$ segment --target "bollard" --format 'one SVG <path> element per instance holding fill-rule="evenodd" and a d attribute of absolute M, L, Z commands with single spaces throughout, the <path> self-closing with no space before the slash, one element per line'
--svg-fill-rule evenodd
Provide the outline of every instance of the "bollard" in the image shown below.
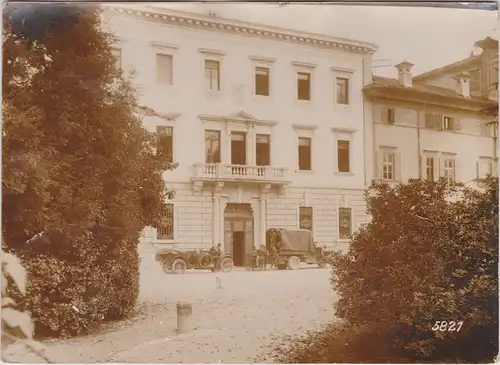
<path fill-rule="evenodd" d="M 191 323 L 192 307 L 191 303 L 187 302 L 177 302 L 177 331 L 179 334 L 191 332 Z"/>

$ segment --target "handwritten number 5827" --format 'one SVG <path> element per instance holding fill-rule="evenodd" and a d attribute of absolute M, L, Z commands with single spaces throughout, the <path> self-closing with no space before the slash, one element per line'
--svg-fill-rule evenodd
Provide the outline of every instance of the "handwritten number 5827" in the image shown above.
<path fill-rule="evenodd" d="M 436 321 L 432 327 L 433 332 L 434 331 L 447 331 L 454 332 L 454 331 L 458 332 L 462 329 L 463 321 Z"/>

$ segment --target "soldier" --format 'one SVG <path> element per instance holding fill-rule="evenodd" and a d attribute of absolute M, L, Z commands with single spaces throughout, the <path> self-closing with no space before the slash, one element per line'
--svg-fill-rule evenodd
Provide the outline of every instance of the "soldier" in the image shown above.
<path fill-rule="evenodd" d="M 254 270 L 255 271 L 258 267 L 258 251 L 254 246 L 252 249 L 252 257 L 253 261 L 252 266 L 252 270 Z"/>
<path fill-rule="evenodd" d="M 266 262 L 266 257 L 268 254 L 268 253 L 264 245 L 261 245 L 258 251 L 258 255 L 259 259 L 258 261 L 260 270 L 265 270 Z"/>
<path fill-rule="evenodd" d="M 219 242 L 215 251 L 214 260 L 214 267 L 216 271 L 219 271 L 220 269 L 221 256 L 222 256 L 221 244 Z"/>
<path fill-rule="evenodd" d="M 272 244 L 270 249 L 271 263 L 271 268 L 277 269 L 278 268 L 279 258 L 278 252 L 276 246 L 273 244 Z"/>

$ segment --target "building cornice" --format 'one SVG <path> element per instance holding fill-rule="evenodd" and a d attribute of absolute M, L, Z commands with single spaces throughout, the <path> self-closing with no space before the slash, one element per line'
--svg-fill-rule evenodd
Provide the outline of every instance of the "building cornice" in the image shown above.
<path fill-rule="evenodd" d="M 363 92 L 366 97 L 373 99 L 378 99 L 386 101 L 394 101 L 412 104 L 422 104 L 430 106 L 445 108 L 466 110 L 474 112 L 482 112 L 486 108 L 498 105 L 498 103 L 489 100 L 462 98 L 457 95 L 456 97 L 427 92 L 412 88 L 391 87 L 387 85 L 383 86 L 375 85 L 369 85 L 363 89 Z"/>
<path fill-rule="evenodd" d="M 373 54 L 377 51 L 378 46 L 372 43 L 364 42 L 342 38 L 324 36 L 319 34 L 295 31 L 288 29 L 268 26 L 221 18 L 215 19 L 203 15 L 166 9 L 160 9 L 154 6 L 140 6 L 134 3 L 134 7 L 123 5 L 106 4 L 101 7 L 109 11 L 159 23 L 226 33 L 250 36 L 310 46 L 320 48 L 359 54 Z"/>

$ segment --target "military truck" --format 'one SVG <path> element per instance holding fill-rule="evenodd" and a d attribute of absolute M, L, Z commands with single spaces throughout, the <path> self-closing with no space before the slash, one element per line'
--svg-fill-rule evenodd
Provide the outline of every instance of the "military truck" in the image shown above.
<path fill-rule="evenodd" d="M 288 269 L 294 270 L 298 269 L 300 263 L 315 264 L 322 268 L 330 263 L 329 254 L 325 252 L 321 247 L 317 247 L 314 243 L 311 230 L 301 229 L 294 230 L 278 228 L 269 228 L 266 233 L 266 248 L 270 253 L 272 246 L 276 247 L 278 254 L 278 270 Z"/>

